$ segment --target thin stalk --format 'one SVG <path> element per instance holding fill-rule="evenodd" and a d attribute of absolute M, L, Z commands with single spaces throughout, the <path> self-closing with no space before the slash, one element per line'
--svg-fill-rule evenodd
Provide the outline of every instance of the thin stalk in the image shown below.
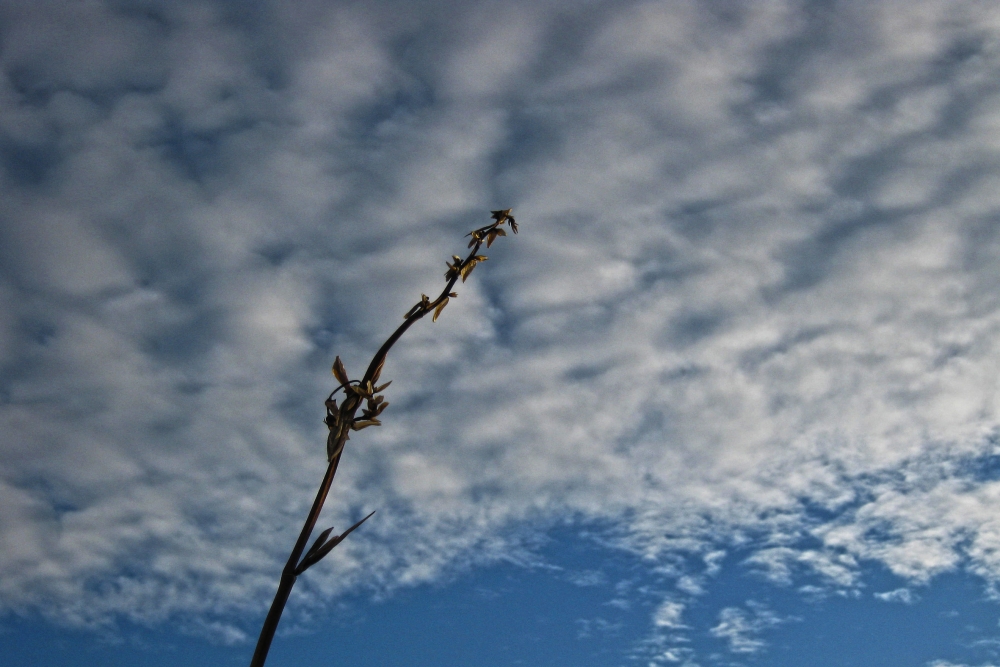
<path fill-rule="evenodd" d="M 280 578 L 278 588 L 261 630 L 255 651 L 249 667 L 263 667 L 287 600 L 297 579 L 295 572 L 307 542 L 314 528 L 333 481 L 341 456 L 337 455 L 329 464 L 313 504 Z"/>
<path fill-rule="evenodd" d="M 262 627 L 249 667 L 263 667 L 285 606 L 299 574 L 320 559 L 367 518 L 361 520 L 344 533 L 330 540 L 325 538 L 329 531 L 323 533 L 303 559 L 303 554 L 331 488 L 350 430 L 360 430 L 355 423 L 356 411 L 361 408 L 363 397 L 369 400 L 367 414 L 374 412 L 376 420 L 368 425 L 378 425 L 377 416 L 387 403 L 376 410 L 382 400 L 372 389 L 372 384 L 377 381 L 389 351 L 402 336 L 414 323 L 433 311 L 435 320 L 451 298 L 458 295 L 451 291 L 460 277 L 464 281 L 478 262 L 487 259 L 477 254 L 485 241 L 488 248 L 497 237 L 506 235 L 500 226 L 508 222 L 513 232 L 517 234 L 517 226 L 508 209 L 492 212 L 494 222 L 469 234 L 471 251 L 465 260 L 454 255 L 454 264 L 448 263 L 447 285 L 433 302 L 425 296 L 406 314 L 404 321 L 381 346 L 372 359 L 361 381 L 355 386 L 348 380 L 338 357 L 334 367 L 334 373 L 342 383 L 327 399 L 327 423 L 330 429 L 328 441 L 329 464 L 311 508 L 281 575 L 276 593 Z M 346 391 L 344 401 L 338 410 L 333 397 L 341 387 Z M 321 553 L 310 559 L 318 547 Z"/>

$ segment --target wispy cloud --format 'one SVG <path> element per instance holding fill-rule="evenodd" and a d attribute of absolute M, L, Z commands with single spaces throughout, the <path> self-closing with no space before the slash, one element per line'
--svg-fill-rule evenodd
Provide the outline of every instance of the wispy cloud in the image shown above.
<path fill-rule="evenodd" d="M 811 3 L 593 3 L 593 13 L 560 3 L 440 4 L 259 3 L 251 12 L 212 2 L 3 5 L 0 13 L 0 420 L 0 600 L 6 610 L 41 610 L 65 623 L 104 624 L 121 614 L 151 624 L 183 613 L 222 638 L 239 639 L 234 613 L 261 609 L 324 463 L 321 406 L 334 353 L 358 369 L 487 209 L 513 205 L 524 230 L 475 275 L 439 323 L 413 332 L 392 356 L 384 374 L 394 381 L 384 428 L 351 442 L 327 521 L 341 526 L 371 507 L 381 511 L 298 596 L 302 607 L 360 585 L 382 590 L 434 579 L 453 566 L 506 557 L 531 531 L 568 516 L 621 527 L 608 537 L 683 583 L 679 595 L 698 595 L 698 570 L 681 566 L 738 545 L 753 566 L 779 583 L 818 573 L 830 588 L 854 588 L 863 562 L 878 562 L 915 583 L 962 566 L 992 582 L 997 579 L 998 299 L 998 10 L 975 2 Z M 715 627 L 734 646 L 754 646 L 760 614 L 737 607 Z"/>
<path fill-rule="evenodd" d="M 679 602 L 669 600 L 664 602 L 658 607 L 653 615 L 653 625 L 658 628 L 679 629 L 687 627 L 682 622 L 682 616 L 685 605 Z"/>
<path fill-rule="evenodd" d="M 736 607 L 728 607 L 722 610 L 719 615 L 719 624 L 709 630 L 712 635 L 727 642 L 729 651 L 733 653 L 751 654 L 760 652 L 766 648 L 767 642 L 759 636 L 764 632 L 779 625 L 788 619 L 782 619 L 764 606 L 757 603 L 747 602 L 747 609 Z"/>
<path fill-rule="evenodd" d="M 905 588 L 901 588 L 890 591 L 872 594 L 874 597 L 885 602 L 897 602 L 905 604 L 913 604 L 919 600 L 919 596 L 914 593 L 909 589 Z"/>

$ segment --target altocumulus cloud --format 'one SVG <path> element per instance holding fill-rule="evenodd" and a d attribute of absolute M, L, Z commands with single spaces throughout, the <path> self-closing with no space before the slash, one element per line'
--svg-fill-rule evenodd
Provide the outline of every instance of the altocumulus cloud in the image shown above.
<path fill-rule="evenodd" d="M 1000 357 L 1000 9 L 982 2 L 775 2 L 667 2 L 557 3 L 119 2 L 0 3 L 0 507 L 0 602 L 6 611 L 42 611 L 58 622 L 97 627 L 122 617 L 151 624 L 183 615 L 191 629 L 234 642 L 244 637 L 240 614 L 261 611 L 324 464 L 321 406 L 334 353 L 357 371 L 419 293 L 437 286 L 445 259 L 489 208 L 513 206 L 523 233 L 498 247 L 437 324 L 422 326 L 400 345 L 384 371 L 393 384 L 385 425 L 352 440 L 330 511 L 337 526 L 374 507 L 380 517 L 344 544 L 337 561 L 304 583 L 297 605 L 321 605 L 337 592 L 365 587 L 382 590 L 436 579 L 454 568 L 517 554 L 519 534 L 569 517 L 615 527 L 608 537 L 664 572 L 675 567 L 678 586 L 649 623 L 654 632 L 684 633 L 684 606 L 731 548 L 750 552 L 744 565 L 783 585 L 816 576 L 828 590 L 856 591 L 863 563 L 879 563 L 915 585 L 960 568 L 994 584 L 1000 577 L 997 381 Z M 758 633 L 782 621 L 763 608 L 726 609 L 713 631 L 738 653 L 763 649 Z M 661 644 L 663 662 L 689 655 Z"/>

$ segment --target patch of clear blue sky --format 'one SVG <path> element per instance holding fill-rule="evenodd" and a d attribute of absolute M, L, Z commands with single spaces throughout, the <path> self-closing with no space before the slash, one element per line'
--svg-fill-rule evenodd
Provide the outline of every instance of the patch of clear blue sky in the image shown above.
<path fill-rule="evenodd" d="M 559 529 L 542 551 L 547 567 L 526 568 L 508 563 L 470 571 L 448 583 L 407 589 L 380 603 L 359 596 L 343 600 L 337 611 L 313 620 L 308 633 L 288 633 L 276 639 L 268 663 L 270 667 L 325 665 L 434 667 L 459 666 L 611 667 L 648 664 L 650 653 L 643 641 L 650 636 L 652 612 L 673 584 L 652 574 L 633 557 L 598 545 L 575 530 Z M 795 588 L 767 583 L 740 565 L 741 555 L 732 553 L 717 576 L 706 581 L 704 595 L 686 599 L 684 640 L 671 645 L 693 650 L 693 659 L 700 665 L 757 665 L 771 667 L 876 667 L 923 666 L 941 658 L 957 664 L 981 665 L 995 661 L 1000 652 L 999 606 L 986 598 L 982 580 L 959 572 L 937 577 L 929 586 L 913 588 L 913 604 L 879 601 L 872 594 L 900 588 L 905 582 L 879 568 L 864 569 L 864 586 L 858 595 L 805 596 Z M 253 646 L 218 647 L 202 639 L 165 631 L 123 626 L 121 643 L 110 643 L 89 633 L 55 628 L 37 620 L 7 618 L 3 624 L 1 664 L 38 667 L 70 665 L 112 667 L 185 665 L 191 667 L 245 665 Z M 761 611 L 781 621 L 746 636 L 766 644 L 755 653 L 733 653 L 726 639 L 712 632 L 725 608 L 741 608 L 750 620 Z M 629 607 L 608 602 L 627 597 Z"/>

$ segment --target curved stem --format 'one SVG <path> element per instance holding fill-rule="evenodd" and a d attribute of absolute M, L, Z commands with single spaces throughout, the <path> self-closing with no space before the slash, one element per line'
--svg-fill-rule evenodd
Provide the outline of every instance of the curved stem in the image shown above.
<path fill-rule="evenodd" d="M 281 575 L 278 588 L 261 630 L 250 667 L 263 667 L 285 606 L 297 578 L 296 571 L 329 492 L 343 452 L 343 447 L 349 435 L 347 428 L 342 428 L 332 450 L 337 452 L 329 462 L 327 470 L 305 522 Z M 438 297 L 412 314 L 395 330 L 374 355 L 361 382 L 362 387 L 371 381 L 384 363 L 388 353 L 401 336 L 416 322 L 439 305 L 444 299 L 448 298 L 460 275 L 460 268 L 474 259 L 481 247 L 484 236 L 475 237 L 471 252 L 462 264 L 456 264 L 444 289 Z M 355 396 L 350 396 L 341 407 L 341 419 L 347 418 L 351 424 L 362 402 Z M 493 223 L 472 233 L 476 234 L 499 227 L 507 218 L 508 211 Z"/>
<path fill-rule="evenodd" d="M 376 353 L 365 373 L 362 384 L 372 379 L 376 370 L 382 363 L 393 346 L 412 324 L 430 312 L 448 296 L 458 280 L 458 272 L 450 279 L 438 297 L 423 309 L 406 319 L 402 325 L 390 336 Z M 474 246 L 463 264 L 471 260 L 480 250 L 482 242 L 478 241 Z"/>

